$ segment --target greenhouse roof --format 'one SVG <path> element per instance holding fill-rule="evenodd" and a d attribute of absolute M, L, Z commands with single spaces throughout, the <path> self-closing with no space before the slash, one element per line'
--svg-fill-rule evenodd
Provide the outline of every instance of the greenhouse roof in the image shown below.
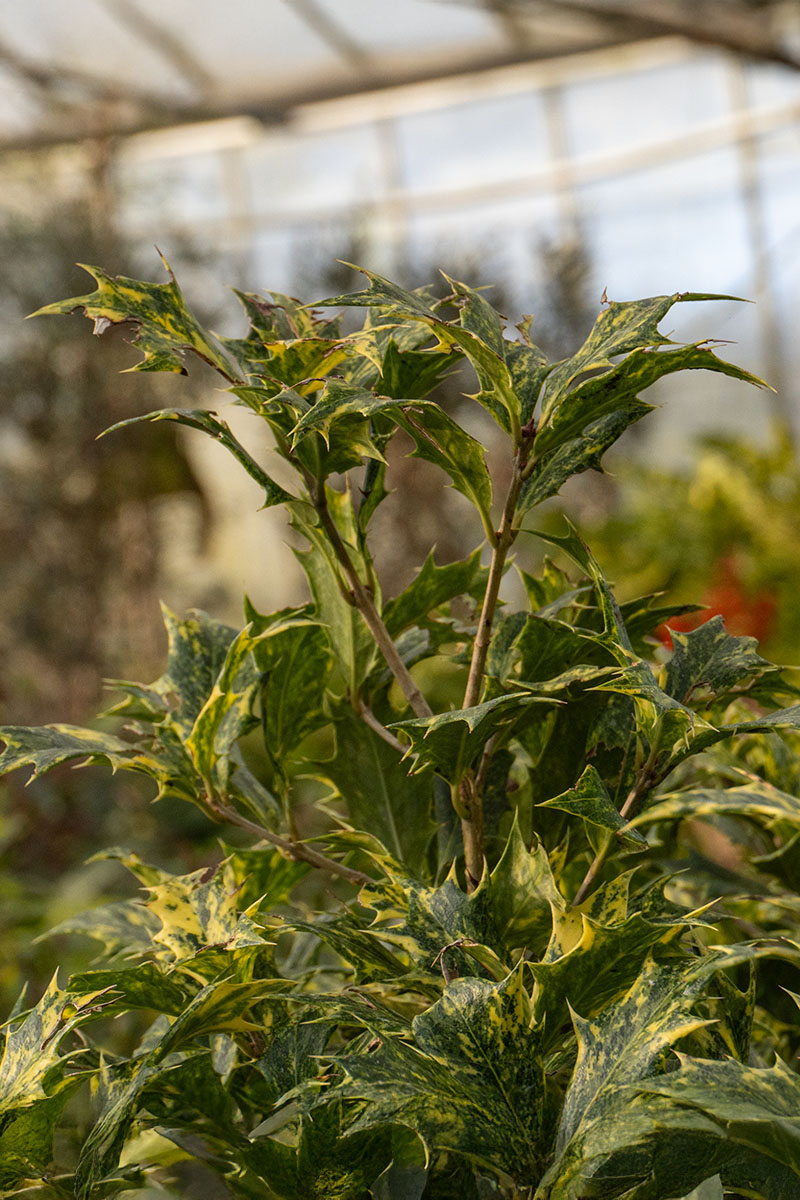
<path fill-rule="evenodd" d="M 103 137 L 246 114 L 265 124 L 287 123 L 301 107 L 325 101 L 587 51 L 676 33 L 797 66 L 800 60 L 785 39 L 787 5 L 765 0 L 384 0 L 227 0 L 222 4 L 190 0 L 5 0 L 0 11 L 0 149 L 25 149 L 93 137 Z"/>

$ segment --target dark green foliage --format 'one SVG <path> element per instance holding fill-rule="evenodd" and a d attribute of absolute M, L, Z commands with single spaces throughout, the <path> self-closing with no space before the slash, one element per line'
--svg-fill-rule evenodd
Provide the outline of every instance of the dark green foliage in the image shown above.
<path fill-rule="evenodd" d="M 528 604 L 519 612 L 500 611 L 498 593 L 526 512 L 599 460 L 624 429 L 650 411 L 638 394 L 668 373 L 700 367 L 758 383 L 702 345 L 673 346 L 657 324 L 687 294 L 608 306 L 577 355 L 552 364 L 526 337 L 511 336 L 483 295 L 454 280 L 444 303 L 369 274 L 367 290 L 323 303 L 367 308 L 364 327 L 343 337 L 336 322 L 286 297 L 240 296 L 251 325 L 245 339 L 213 337 L 188 312 L 176 284 L 146 285 L 93 271 L 99 290 L 45 311 L 83 310 L 97 322 L 133 322 L 145 370 L 179 371 L 191 352 L 218 368 L 297 475 L 292 492 L 278 486 L 218 417 L 200 410 L 163 409 L 150 419 L 180 421 L 220 441 L 265 490 L 265 505 L 283 504 L 307 547 L 297 552 L 312 594 L 305 606 L 262 615 L 247 603 L 241 632 L 201 614 L 166 615 L 170 646 L 166 671 L 154 684 L 120 683 L 110 732 L 61 725 L 3 729 L 2 770 L 96 760 L 150 777 L 158 796 L 178 796 L 255 839 L 249 848 L 225 848 L 219 866 L 179 876 L 112 850 L 141 884 L 140 896 L 72 918 L 55 932 L 89 934 L 100 958 L 8 1021 L 0 1068 L 0 1185 L 4 1193 L 94 1199 L 147 1182 L 169 1183 L 176 1158 L 193 1159 L 247 1200 L 432 1200 L 735 1197 L 777 1200 L 800 1191 L 800 1081 L 774 1052 L 797 1053 L 794 1007 L 778 981 L 798 984 L 800 905 L 795 892 L 800 802 L 790 743 L 800 723 L 796 692 L 746 638 L 729 636 L 718 617 L 674 638 L 671 656 L 652 637 L 663 619 L 693 606 L 659 605 L 652 595 L 620 605 L 600 565 L 575 530 L 541 536 L 564 562 L 521 577 Z M 402 594 L 384 599 L 370 553 L 369 521 L 391 485 L 384 452 L 398 430 L 471 502 L 482 546 L 462 562 L 436 564 L 432 551 Z M 477 397 L 507 439 L 511 473 L 501 500 L 481 446 L 428 396 L 438 379 L 464 359 L 476 372 Z M 71 1094 L 89 1081 L 91 1117 L 76 1166 L 53 1168 L 54 1137 Z M 133 1052 L 105 1049 L 107 1018 L 134 1015 L 139 1022 Z M 463 685 L 463 701 L 439 702 L 444 674 Z"/>

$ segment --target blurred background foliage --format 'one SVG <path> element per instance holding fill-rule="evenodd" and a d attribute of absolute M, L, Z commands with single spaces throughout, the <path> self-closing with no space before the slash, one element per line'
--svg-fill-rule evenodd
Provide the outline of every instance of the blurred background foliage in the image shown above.
<path fill-rule="evenodd" d="M 534 337 L 553 358 L 572 353 L 592 326 L 605 287 L 614 300 L 684 289 L 729 291 L 758 300 L 758 308 L 706 305 L 679 337 L 737 337 L 736 358 L 779 389 L 761 400 L 705 377 L 677 392 L 659 384 L 665 408 L 644 434 L 631 430 L 605 476 L 583 476 L 547 513 L 554 528 L 562 510 L 576 515 L 623 599 L 652 590 L 722 613 L 732 633 L 756 635 L 777 662 L 800 663 L 800 510 L 796 389 L 800 154 L 800 5 L 744 0 L 566 3 L 559 0 L 397 0 L 381 18 L 362 0 L 287 0 L 162 6 L 147 0 L 29 0 L 0 11 L 0 87 L 9 102 L 0 117 L 0 364 L 0 539 L 3 547 L 0 622 L 0 706 L 4 723 L 84 722 L 101 704 L 103 678 L 153 679 L 161 672 L 165 645 L 158 600 L 179 611 L 195 605 L 238 625 L 243 590 L 266 612 L 302 597 L 287 532 L 258 511 L 258 491 L 230 473 L 223 455 L 163 423 L 95 440 L 114 421 L 163 406 L 222 405 L 212 380 L 119 374 L 135 360 L 121 328 L 94 342 L 84 319 L 23 322 L 33 308 L 88 288 L 76 260 L 141 278 L 162 278 L 151 243 L 159 241 L 199 317 L 230 333 L 224 285 L 282 290 L 310 300 L 356 287 L 355 261 L 412 286 L 434 281 L 440 268 L 472 285 L 493 284 L 492 301 L 514 322 L 534 312 Z M 0 832 L 0 994 L 7 1007 L 26 977 L 38 989 L 66 948 L 33 940 L 40 929 L 119 892 L 121 875 L 111 863 L 80 864 L 102 845 L 123 844 L 168 868 L 188 870 L 216 856 L 215 830 L 192 810 L 158 806 L 136 784 L 87 769 L 24 786 L 16 777 L 4 785 Z M 387 595 L 407 584 L 435 532 L 438 563 L 461 557 L 473 542 L 460 499 L 423 461 L 406 458 L 398 438 L 389 474 L 420 497 L 412 520 L 387 501 L 376 524 L 376 557 Z M 475 386 L 464 373 L 447 379 L 437 398 L 469 419 L 492 456 L 490 425 L 462 394 Z M 777 751 L 758 768 L 796 792 L 796 760 Z"/>

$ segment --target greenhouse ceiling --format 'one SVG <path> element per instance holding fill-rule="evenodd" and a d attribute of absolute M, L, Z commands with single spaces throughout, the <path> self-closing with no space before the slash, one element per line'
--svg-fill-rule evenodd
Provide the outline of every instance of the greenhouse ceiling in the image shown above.
<path fill-rule="evenodd" d="M 0 149 L 32 149 L 92 137 L 117 136 L 159 128 L 247 116 L 267 125 L 287 123 L 303 108 L 330 101 L 582 53 L 611 46 L 671 35 L 721 46 L 759 58 L 800 67 L 800 52 L 791 37 L 798 1 L 746 0 L 230 0 L 211 3 L 185 0 L 6 0 L 0 8 Z"/>

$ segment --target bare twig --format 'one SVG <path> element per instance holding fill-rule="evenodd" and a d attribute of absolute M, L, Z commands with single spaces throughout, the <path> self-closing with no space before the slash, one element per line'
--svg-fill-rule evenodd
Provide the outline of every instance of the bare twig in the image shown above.
<path fill-rule="evenodd" d="M 653 771 L 657 754 L 657 747 L 655 742 L 647 760 L 641 768 L 635 781 L 620 811 L 620 816 L 625 819 L 633 816 L 643 795 L 658 781 Z M 609 834 L 604 844 L 597 853 L 572 901 L 573 908 L 581 904 L 589 893 L 603 868 L 616 839 L 616 834 Z"/>
<path fill-rule="evenodd" d="M 329 510 L 323 488 L 310 487 L 311 499 L 333 550 L 344 572 L 351 589 L 353 602 L 365 621 L 390 670 L 397 681 L 405 697 L 416 716 L 426 718 L 434 714 L 399 654 L 393 640 L 381 618 L 369 593 L 360 578 L 346 546 Z"/>
<path fill-rule="evenodd" d="M 361 702 L 358 703 L 358 712 L 363 721 L 385 742 L 403 755 L 407 752 L 408 746 L 402 743 L 382 724 L 369 707 Z"/>
<path fill-rule="evenodd" d="M 526 448 L 523 443 L 515 454 L 513 473 L 500 525 L 493 548 L 489 574 L 471 659 L 469 675 L 462 707 L 471 708 L 479 703 L 499 592 L 508 553 L 518 533 L 515 523 L 516 508 L 523 482 L 523 472 L 526 460 Z M 468 886 L 472 891 L 477 885 L 483 872 L 484 848 L 482 791 L 491 752 L 488 744 L 477 774 L 468 770 L 460 784 L 460 799 L 463 811 L 462 820 L 462 832 Z"/>
<path fill-rule="evenodd" d="M 348 867 L 322 854 L 302 842 L 297 842 L 283 837 L 251 820 L 224 802 L 212 800 L 210 805 L 213 813 L 229 823 L 244 829 L 275 846 L 294 861 L 304 862 L 328 873 L 345 879 L 349 882 L 361 886 L 374 881 L 366 874 Z"/>

